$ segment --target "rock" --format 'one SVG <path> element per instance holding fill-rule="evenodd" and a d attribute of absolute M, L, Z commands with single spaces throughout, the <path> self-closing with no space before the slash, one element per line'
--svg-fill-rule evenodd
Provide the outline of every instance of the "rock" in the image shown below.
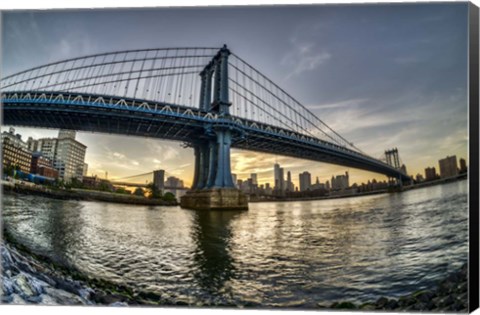
<path fill-rule="evenodd" d="M 58 305 L 57 301 L 50 296 L 45 294 L 42 294 L 41 296 L 41 300 L 40 304 L 45 305 Z"/>
<path fill-rule="evenodd" d="M 346 302 L 335 303 L 334 302 L 335 306 L 332 305 L 332 308 L 339 309 L 356 309 L 357 307 L 356 305 L 350 302 L 346 301 Z"/>
<path fill-rule="evenodd" d="M 14 294 L 14 289 L 12 281 L 8 278 L 6 277 L 2 277 L 1 283 L 1 287 L 2 294 L 0 295 L 11 295 L 13 292 Z"/>
<path fill-rule="evenodd" d="M 375 304 L 371 303 L 365 303 L 361 305 L 360 305 L 359 309 L 364 310 L 375 310 L 376 308 Z"/>
<path fill-rule="evenodd" d="M 13 287 L 15 292 L 24 298 L 29 297 L 36 295 L 36 293 L 35 289 L 30 286 L 29 280 L 26 275 L 27 274 L 21 273 L 20 274 L 14 277 L 13 280 Z"/>
<path fill-rule="evenodd" d="M 15 293 L 11 295 L 12 299 L 13 300 L 9 303 L 12 304 L 16 304 L 18 305 L 27 304 L 25 300 L 23 300 L 21 296 L 17 294 L 16 295 Z"/>
<path fill-rule="evenodd" d="M 424 303 L 426 303 L 432 300 L 432 299 L 435 295 L 435 294 L 427 290 L 423 291 L 418 291 L 413 294 L 413 297 L 418 301 Z"/>
<path fill-rule="evenodd" d="M 376 302 L 375 304 L 377 308 L 384 308 L 388 302 L 388 299 L 385 297 L 380 297 Z"/>
<path fill-rule="evenodd" d="M 388 301 L 385 306 L 386 309 L 391 310 L 395 309 L 399 306 L 397 301 L 393 299 L 392 299 Z"/>
<path fill-rule="evenodd" d="M 9 269 L 13 264 L 13 260 L 11 255 L 9 251 L 3 246 L 1 246 L 0 249 L 1 254 L 1 258 L 3 270 Z"/>
<path fill-rule="evenodd" d="M 5 304 L 12 303 L 13 299 L 13 296 L 11 295 L 1 295 L 0 298 L 1 304 Z"/>
<path fill-rule="evenodd" d="M 83 288 L 79 290 L 78 289 L 78 293 L 83 299 L 87 300 L 90 300 L 93 296 L 95 292 L 93 289 L 89 288 Z"/>
<path fill-rule="evenodd" d="M 125 297 L 117 294 L 110 294 L 100 293 L 96 293 L 94 297 L 94 300 L 98 303 L 102 304 L 109 305 L 116 302 L 123 302 L 127 299 Z"/>
<path fill-rule="evenodd" d="M 53 298 L 56 302 L 57 303 L 61 305 L 84 305 L 87 303 L 84 301 L 79 297 L 75 295 L 65 291 L 49 287 L 46 287 L 45 290 L 46 294 L 47 294 Z"/>

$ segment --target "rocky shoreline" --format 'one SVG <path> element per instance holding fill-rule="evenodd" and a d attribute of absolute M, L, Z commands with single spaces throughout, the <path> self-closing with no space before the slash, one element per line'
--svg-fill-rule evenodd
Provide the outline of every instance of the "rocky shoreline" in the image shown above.
<path fill-rule="evenodd" d="M 117 306 L 140 305 L 171 305 L 189 305 L 180 301 L 170 301 L 163 299 L 159 295 L 133 291 L 129 288 L 84 276 L 73 270 L 55 264 L 29 252 L 19 244 L 2 243 L 0 247 L 2 266 L 2 272 L 0 278 L 0 288 L 1 304 L 73 305 L 100 305 Z M 375 302 L 359 305 L 346 301 L 338 302 L 328 305 L 317 304 L 319 309 L 342 309 L 366 311 L 421 311 L 444 312 L 468 312 L 468 269 L 466 263 L 461 269 L 451 274 L 445 279 L 433 290 L 422 290 L 396 299 L 380 298 Z"/>

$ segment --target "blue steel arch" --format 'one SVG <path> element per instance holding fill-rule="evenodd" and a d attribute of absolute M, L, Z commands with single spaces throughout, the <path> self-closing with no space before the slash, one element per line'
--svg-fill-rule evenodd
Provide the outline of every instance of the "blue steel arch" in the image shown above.
<path fill-rule="evenodd" d="M 196 167 L 194 188 L 217 187 L 234 187 L 231 181 L 229 147 L 283 155 L 347 166 L 384 174 L 391 177 L 409 180 L 407 175 L 387 164 L 364 154 L 262 74 L 235 55 L 230 57 L 231 53 L 225 47 L 221 49 L 207 48 L 175 48 L 125 51 L 101 54 L 72 59 L 38 67 L 3 78 L 0 82 L 4 124 L 89 131 L 152 137 L 184 142 L 193 147 L 196 154 Z M 189 93 L 195 93 L 196 97 L 180 98 Z M 123 71 L 126 66 L 131 71 Z M 152 85 L 159 90 L 151 90 Z M 229 92 L 234 96 L 229 99 Z"/>

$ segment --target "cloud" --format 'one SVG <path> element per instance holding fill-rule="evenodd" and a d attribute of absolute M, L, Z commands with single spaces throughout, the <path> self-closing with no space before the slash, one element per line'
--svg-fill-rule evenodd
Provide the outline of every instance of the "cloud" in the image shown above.
<path fill-rule="evenodd" d="M 306 44 L 295 44 L 292 50 L 285 55 L 282 59 L 281 63 L 285 66 L 289 67 L 292 69 L 289 75 L 284 79 L 287 80 L 292 77 L 297 76 L 304 72 L 314 70 L 322 64 L 331 58 L 331 54 L 324 50 L 320 51 L 316 50 L 313 43 Z"/>
<path fill-rule="evenodd" d="M 111 155 L 113 155 L 113 157 L 120 159 L 125 159 L 126 157 L 125 155 L 118 152 L 115 152 Z"/>

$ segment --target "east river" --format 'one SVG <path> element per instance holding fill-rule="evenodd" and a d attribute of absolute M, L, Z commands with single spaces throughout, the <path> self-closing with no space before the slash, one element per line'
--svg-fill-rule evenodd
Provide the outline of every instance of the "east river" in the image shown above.
<path fill-rule="evenodd" d="M 3 220 L 9 234 L 32 251 L 49 257 L 60 264 L 72 266 L 86 275 L 122 284 L 135 289 L 190 303 L 279 307 L 316 307 L 318 303 L 328 306 L 331 302 L 348 300 L 357 303 L 376 301 L 379 296 L 396 297 L 433 286 L 447 274 L 468 261 L 468 206 L 467 201 L 468 181 L 462 181 L 397 193 L 340 199 L 294 202 L 264 203 L 251 203 L 247 212 L 206 212 L 185 210 L 178 207 L 136 206 L 97 202 L 57 200 L 32 196 L 7 194 L 3 196 Z"/>

